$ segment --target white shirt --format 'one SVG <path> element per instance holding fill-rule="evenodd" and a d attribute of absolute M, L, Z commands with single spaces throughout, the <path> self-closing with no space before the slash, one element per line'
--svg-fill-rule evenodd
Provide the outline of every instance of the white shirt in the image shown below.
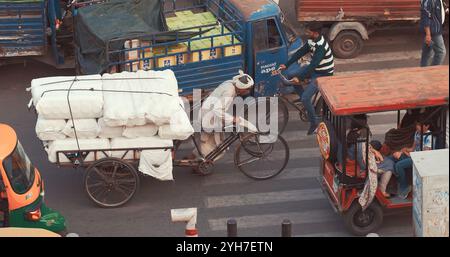
<path fill-rule="evenodd" d="M 211 129 L 215 128 L 218 129 L 222 129 L 224 125 L 228 124 L 232 124 L 233 120 L 233 116 L 226 112 L 231 106 L 235 97 L 237 95 L 235 87 L 232 80 L 228 80 L 219 85 L 202 104 L 201 112 L 202 118 L 202 124 L 203 128 Z M 223 124 L 222 120 L 225 120 L 225 124 Z M 222 130 L 218 130 L 220 131 L 215 132 L 222 132 Z"/>

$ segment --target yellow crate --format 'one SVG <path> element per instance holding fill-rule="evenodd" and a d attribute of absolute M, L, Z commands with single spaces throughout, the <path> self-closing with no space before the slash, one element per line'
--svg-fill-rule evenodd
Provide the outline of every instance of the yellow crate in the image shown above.
<path fill-rule="evenodd" d="M 226 57 L 230 56 L 241 55 L 242 53 L 242 46 L 240 45 L 236 45 L 232 46 L 226 47 L 224 49 L 224 56 Z"/>
<path fill-rule="evenodd" d="M 139 70 L 139 62 L 133 62 L 131 63 L 126 63 L 124 66 L 125 71 L 131 71 L 135 72 L 135 71 Z"/>
<path fill-rule="evenodd" d="M 153 69 L 153 59 L 146 59 L 139 62 L 139 68 L 142 70 L 148 70 Z M 151 48 L 147 49 L 149 50 L 144 51 L 144 54 L 139 57 L 149 58 L 153 57 L 153 51 L 152 53 Z"/>
<path fill-rule="evenodd" d="M 215 48 L 211 50 L 205 50 L 194 52 L 191 55 L 191 62 L 199 62 L 200 60 L 200 56 L 201 54 L 202 61 L 211 60 L 217 59 L 220 58 L 222 50 L 219 48 Z"/>
<path fill-rule="evenodd" d="M 187 52 L 188 50 L 188 46 L 185 44 L 177 44 L 179 45 L 172 46 L 170 47 L 168 52 L 169 54 L 173 54 L 180 53 L 175 56 L 176 60 L 176 63 L 174 64 L 185 64 L 189 62 L 189 56 Z"/>
<path fill-rule="evenodd" d="M 176 56 L 169 56 L 167 57 L 157 58 L 157 67 L 160 68 L 168 67 L 176 65 Z"/>

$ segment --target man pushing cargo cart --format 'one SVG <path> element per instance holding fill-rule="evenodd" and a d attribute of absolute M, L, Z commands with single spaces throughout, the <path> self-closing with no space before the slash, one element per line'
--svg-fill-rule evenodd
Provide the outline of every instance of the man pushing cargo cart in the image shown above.
<path fill-rule="evenodd" d="M 42 140 L 49 157 L 49 161 L 60 166 L 85 167 L 84 187 L 89 198 L 101 207 L 120 207 L 131 199 L 139 188 L 140 174 L 151 176 L 160 180 L 173 180 L 172 170 L 174 166 L 196 167 L 203 175 L 209 174 L 218 156 L 238 141 L 234 156 L 234 163 L 244 174 L 255 179 L 268 179 L 280 173 L 288 163 L 289 149 L 284 139 L 278 136 L 267 141 L 267 136 L 256 131 L 244 133 L 237 127 L 230 132 L 225 132 L 225 139 L 207 154 L 195 160 L 176 160 L 176 154 L 186 140 L 192 140 L 194 147 L 198 150 L 199 144 L 181 98 L 178 94 L 178 85 L 174 73 L 170 70 L 163 71 L 139 71 L 135 73 L 126 72 L 111 74 L 70 77 L 55 77 L 34 79 L 30 88 L 38 117 L 36 127 L 37 136 Z"/>

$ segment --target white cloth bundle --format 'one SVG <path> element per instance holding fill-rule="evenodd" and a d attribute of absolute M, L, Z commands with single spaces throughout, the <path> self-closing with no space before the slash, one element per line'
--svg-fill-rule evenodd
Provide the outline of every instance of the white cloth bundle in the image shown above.
<path fill-rule="evenodd" d="M 164 148 L 169 147 L 167 148 L 173 147 L 173 141 L 161 139 L 160 137 L 148 137 L 131 139 L 122 137 L 116 138 L 111 139 L 111 149 L 124 149 L 147 148 Z M 138 153 L 135 157 L 133 151 L 129 150 L 123 158 L 126 151 L 112 151 L 111 154 L 112 157 L 128 159 L 140 158 Z"/>
<path fill-rule="evenodd" d="M 66 135 L 62 132 L 66 125 L 66 121 L 64 120 L 47 120 L 39 116 L 38 117 L 35 129 L 37 135 L 40 140 L 45 141 L 50 141 L 64 139 L 66 138 Z"/>
<path fill-rule="evenodd" d="M 111 138 L 122 137 L 123 132 L 124 130 L 123 126 L 115 127 L 111 127 L 106 125 L 103 118 L 100 118 L 98 121 L 99 131 L 100 129 L 99 134 L 98 136 L 101 138 Z"/>
<path fill-rule="evenodd" d="M 77 139 L 63 139 L 61 140 L 56 140 L 51 142 L 46 146 L 46 150 L 48 154 L 49 161 L 53 163 L 57 163 L 57 155 L 56 157 L 58 151 L 72 151 L 76 152 L 78 150 Z M 79 139 L 78 141 L 81 150 L 106 150 L 106 153 L 109 154 L 108 150 L 110 147 L 110 143 L 108 139 Z M 62 163 L 71 162 L 64 154 L 60 153 L 59 156 L 59 161 Z M 92 151 L 87 157 L 86 155 L 85 161 L 95 161 L 95 155 Z M 106 158 L 107 156 L 100 151 L 97 154 L 97 159 Z"/>
<path fill-rule="evenodd" d="M 169 150 L 147 150 L 142 152 L 138 168 L 140 172 L 141 172 L 162 181 L 169 181 L 173 180 L 173 165 L 171 151 Z"/>
<path fill-rule="evenodd" d="M 81 76 L 77 77 L 77 81 L 72 81 L 76 78 L 72 76 L 64 77 L 52 77 L 33 79 L 31 83 L 31 91 L 33 103 L 39 115 L 47 119 L 71 119 L 71 112 L 74 119 L 98 118 L 102 116 L 103 104 L 102 82 L 100 75 L 89 75 L 87 76 Z M 71 91 L 68 98 L 68 90 L 71 86 Z"/>
<path fill-rule="evenodd" d="M 177 81 L 174 74 L 171 70 L 163 71 L 139 71 L 135 73 L 127 72 L 112 74 L 103 74 L 104 104 L 104 121 L 109 126 L 140 126 L 148 123 L 152 123 L 159 126 L 169 123 L 171 115 L 180 109 Z"/>
<path fill-rule="evenodd" d="M 158 126 L 157 126 L 153 124 L 147 124 L 147 125 L 131 127 L 125 127 L 125 128 L 122 135 L 127 138 L 150 137 L 155 136 L 158 132 Z"/>
<path fill-rule="evenodd" d="M 191 136 L 194 132 L 194 128 L 193 128 L 189 119 L 185 111 L 181 110 L 172 115 L 170 122 L 170 125 L 164 125 L 159 128 L 158 134 L 162 139 L 181 140 L 185 140 Z"/>
<path fill-rule="evenodd" d="M 99 133 L 100 129 L 96 120 L 97 119 L 74 119 L 72 124 L 72 120 L 69 120 L 66 125 L 63 131 L 64 134 L 71 138 L 86 139 L 93 139 L 97 137 Z M 76 137 L 75 134 L 75 129 L 76 131 Z M 74 124 L 75 126 L 72 125 Z"/>

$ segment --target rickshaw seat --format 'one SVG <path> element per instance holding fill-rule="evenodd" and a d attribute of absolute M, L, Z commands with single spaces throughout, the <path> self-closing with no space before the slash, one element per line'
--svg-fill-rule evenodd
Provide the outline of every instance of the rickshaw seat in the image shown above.
<path fill-rule="evenodd" d="M 359 165 L 356 165 L 356 170 L 355 167 L 355 160 L 351 160 L 347 158 L 346 163 L 346 176 L 351 177 L 355 177 L 363 179 L 367 178 L 366 177 L 366 171 L 360 169 Z M 336 165 L 335 165 L 337 170 L 342 173 L 343 171 L 343 167 L 341 163 L 336 163 Z"/>

